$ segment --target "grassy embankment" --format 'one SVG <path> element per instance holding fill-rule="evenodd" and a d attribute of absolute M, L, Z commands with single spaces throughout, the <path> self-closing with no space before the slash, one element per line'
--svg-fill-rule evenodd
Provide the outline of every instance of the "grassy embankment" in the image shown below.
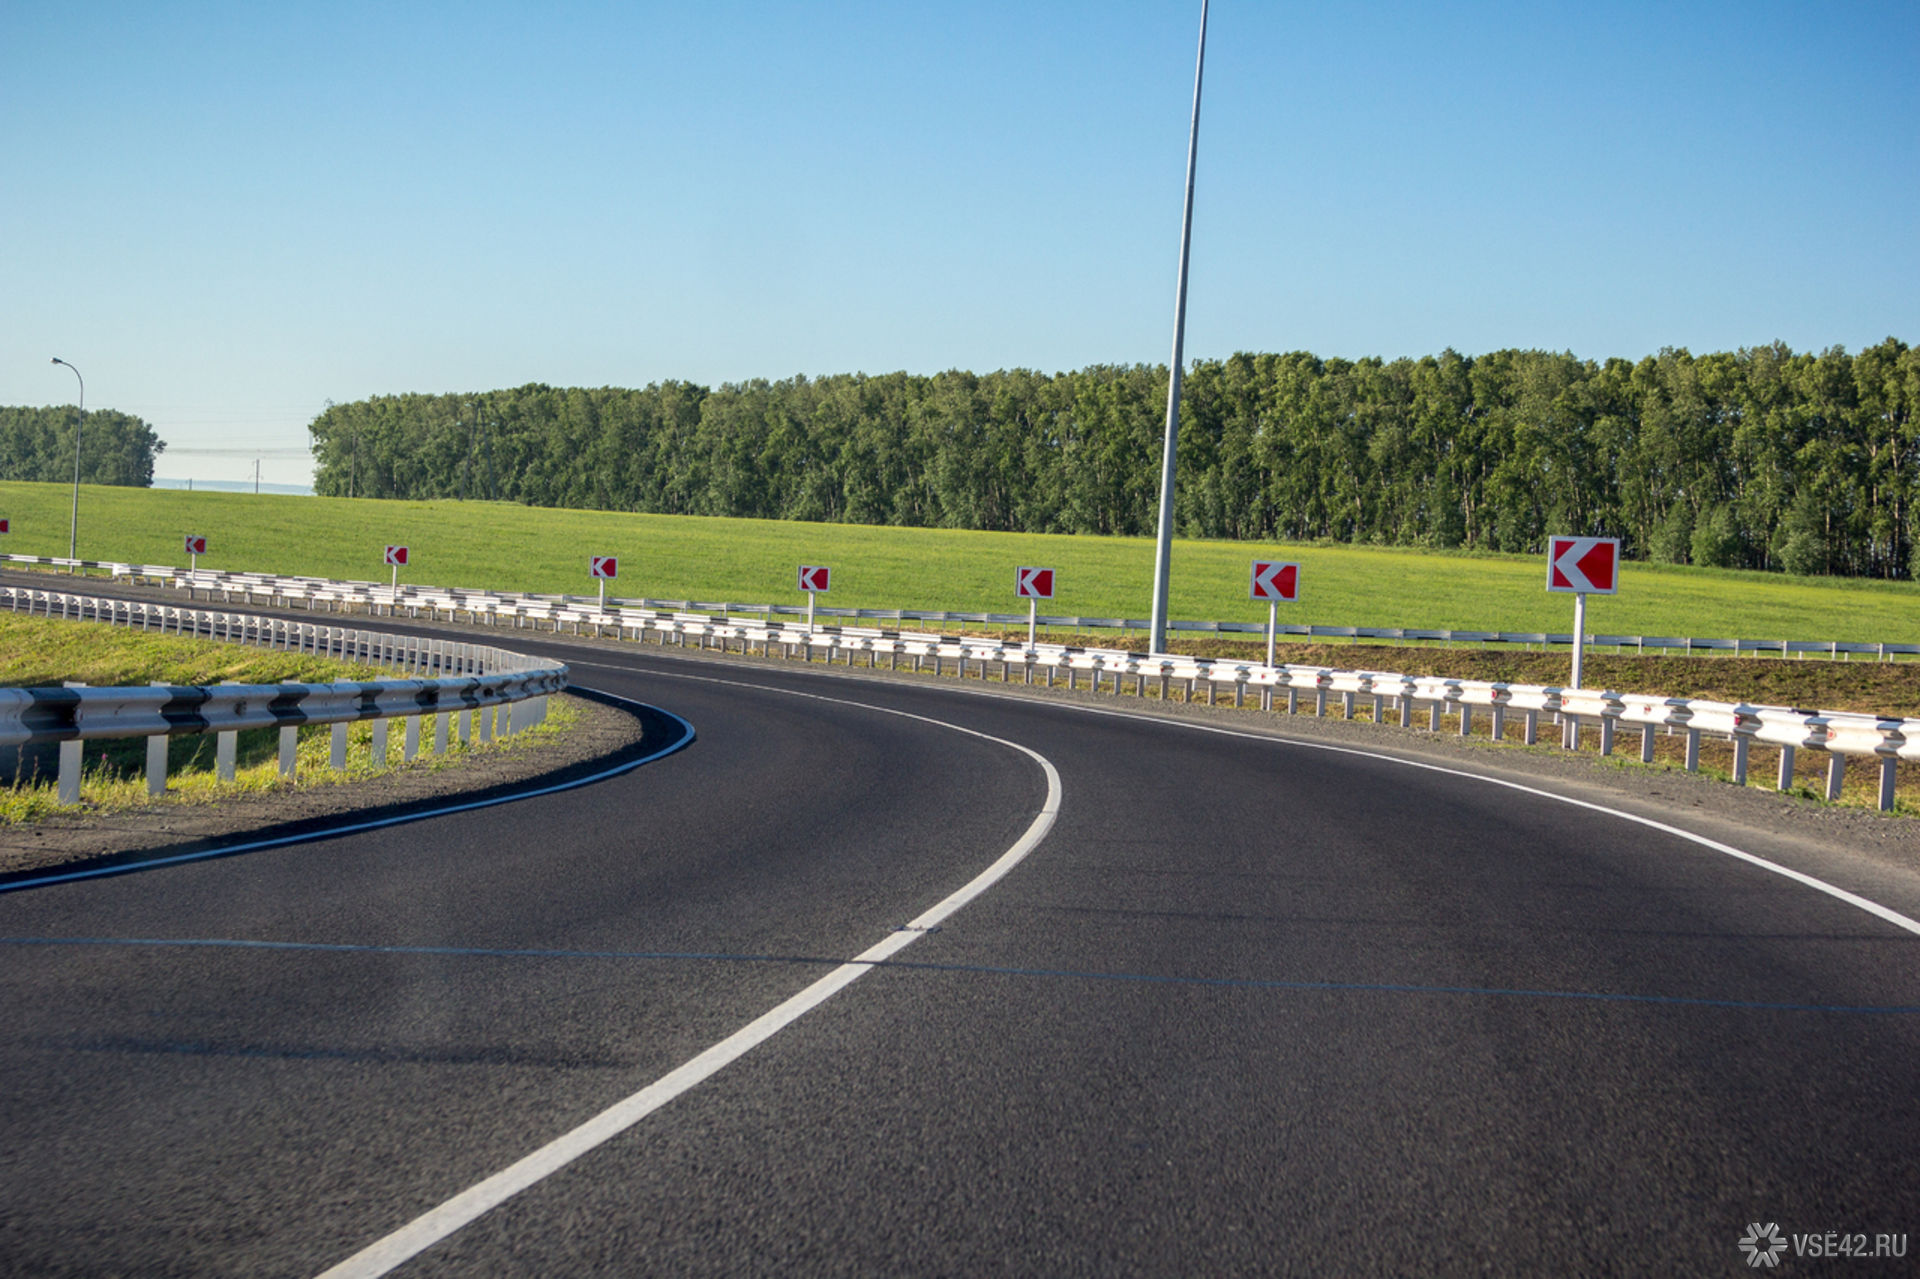
<path fill-rule="evenodd" d="M 378 501 L 83 487 L 80 552 L 86 558 L 179 564 L 185 532 L 210 538 L 202 566 L 384 581 L 381 547 L 390 542 L 410 545 L 413 560 L 402 579 L 442 585 L 589 595 L 588 555 L 618 554 L 622 572 L 611 593 L 624 597 L 799 603 L 794 566 L 816 562 L 834 568 L 834 590 L 821 604 L 1019 613 L 1012 582 L 1017 565 L 1055 567 L 1059 592 L 1045 611 L 1107 618 L 1146 614 L 1154 555 L 1151 539 L 1008 534 L 539 509 L 503 503 Z M 1172 617 L 1264 622 L 1265 608 L 1245 598 L 1251 559 L 1297 559 L 1302 565 L 1302 601 L 1281 607 L 1282 620 L 1314 624 L 1565 632 L 1572 627 L 1572 601 L 1545 591 L 1542 557 L 1474 555 L 1363 547 L 1180 541 L 1175 545 Z M 1588 629 L 1601 633 L 1920 643 L 1920 584 L 1628 564 L 1619 595 L 1591 600 Z M 1920 663 L 1724 657 L 1638 657 L 1590 654 L 1588 683 L 1627 691 L 1920 716 Z M 1566 682 L 1567 652 L 1288 642 L 1281 652 L 1285 661 L 1545 684 Z M 7 551 L 52 556 L 65 553 L 69 490 L 57 485 L 0 483 L 0 512 L 14 521 Z M 1192 636 L 1174 642 L 1183 651 L 1247 657 L 1262 649 L 1254 642 Z M 1085 641 L 1142 647 L 1143 637 L 1092 630 Z"/>
<path fill-rule="evenodd" d="M 619 596 L 800 603 L 793 572 L 802 561 L 834 567 L 834 591 L 819 602 L 838 606 L 1024 612 L 1012 589 L 1015 567 L 1033 563 L 1058 569 L 1058 595 L 1042 611 L 1083 616 L 1142 617 L 1147 613 L 1154 551 L 1151 539 L 1014 534 L 553 510 L 483 502 L 395 502 L 83 486 L 79 549 L 84 558 L 182 564 L 181 536 L 193 532 L 210 538 L 202 567 L 386 581 L 380 548 L 391 541 L 413 549 L 403 580 L 454 586 L 592 595 L 588 555 L 620 555 L 622 577 L 610 587 Z M 1255 558 L 1300 560 L 1303 600 L 1283 607 L 1282 621 L 1318 624 L 1563 632 L 1571 629 L 1571 601 L 1546 592 L 1542 557 L 1472 555 L 1365 547 L 1180 541 L 1176 544 L 1170 609 L 1174 618 L 1265 621 L 1265 608 L 1247 600 L 1248 562 Z M 1865 641 L 1920 642 L 1920 585 L 1628 564 L 1619 594 L 1591 601 L 1589 629 L 1607 633 Z M 14 523 L 0 550 L 33 555 L 65 554 L 70 490 L 59 485 L 0 483 L 0 512 Z"/>
<path fill-rule="evenodd" d="M 72 680 L 91 685 L 323 682 L 380 678 L 382 673 L 368 666 L 237 645 L 147 634 L 97 624 L 21 617 L 0 612 L 0 687 L 46 687 Z M 239 794 L 286 787 L 277 767 L 277 729 L 246 730 L 238 734 L 236 781 L 221 784 L 214 771 L 215 738 L 212 734 L 179 735 L 170 739 L 168 801 L 213 802 Z M 81 799 L 82 808 L 115 811 L 147 804 L 144 739 L 106 739 L 86 744 Z M 388 768 L 376 768 L 372 760 L 370 723 L 350 726 L 347 770 L 338 774 L 328 767 L 330 727 L 301 729 L 296 786 L 309 786 L 364 779 L 401 766 L 396 748 Z M 0 782 L 0 825 L 29 821 L 59 810 L 51 778 L 35 775 L 23 765 Z M 424 755 L 410 767 L 444 767 L 469 749 L 454 739 L 445 758 Z M 565 707 L 555 704 L 548 723 L 556 726 L 566 723 Z"/>

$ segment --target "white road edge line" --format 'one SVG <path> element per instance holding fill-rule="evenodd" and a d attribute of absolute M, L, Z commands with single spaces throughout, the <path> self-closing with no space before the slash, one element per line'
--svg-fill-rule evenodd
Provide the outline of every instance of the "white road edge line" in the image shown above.
<path fill-rule="evenodd" d="M 1050 761 L 1026 746 L 955 724 L 891 708 L 815 694 L 750 685 L 756 689 L 861 708 L 946 728 L 1016 750 L 1037 762 L 1046 777 L 1047 795 L 1043 806 L 1018 841 L 975 878 L 883 940 L 651 1084 L 322 1273 L 317 1279 L 376 1279 L 453 1234 L 482 1215 L 619 1134 L 729 1065 L 923 936 L 1011 871 L 1045 838 L 1059 814 L 1062 792 L 1059 774 Z"/>
<path fill-rule="evenodd" d="M 1920 935 L 1920 921 L 1823 880 L 1711 838 L 1656 819 L 1517 782 L 1455 768 L 1357 748 L 1235 730 L 1085 706 L 1085 712 L 1123 718 L 1177 724 L 1200 731 L 1252 740 L 1279 741 L 1300 747 L 1391 762 L 1403 766 L 1481 782 L 1617 818 L 1676 837 L 1760 868 L 1825 894 L 1916 935 Z"/>
<path fill-rule="evenodd" d="M 619 702 L 655 712 L 679 724 L 684 731 L 678 739 L 657 751 L 582 778 L 476 801 L 464 801 L 385 818 L 358 821 L 317 830 L 198 850 L 190 853 L 117 863 L 111 866 L 39 876 L 0 884 L 0 894 L 76 881 L 138 873 L 164 866 L 225 857 L 277 847 L 313 842 L 485 808 L 585 787 L 635 770 L 681 750 L 696 739 L 696 729 L 683 718 L 661 708 L 596 690 L 586 690 Z"/>
<path fill-rule="evenodd" d="M 1026 705 L 1050 706 L 1081 713 L 1178 728 L 1253 741 L 1275 743 L 1375 760 L 1493 785 L 1616 818 L 1667 834 L 1751 865 L 1827 895 L 1908 932 L 1920 936 L 1920 921 L 1831 883 L 1703 835 L 1649 817 L 1521 783 L 1461 769 L 1407 758 L 1396 754 L 1303 739 L 1278 733 L 1257 733 L 1168 717 L 1072 703 L 1045 702 L 1011 693 L 961 687 L 945 691 Z M 764 688 L 768 686 L 674 672 L 648 671 L 664 678 L 677 678 Z M 631 671 L 639 668 L 588 662 L 579 664 Z"/>

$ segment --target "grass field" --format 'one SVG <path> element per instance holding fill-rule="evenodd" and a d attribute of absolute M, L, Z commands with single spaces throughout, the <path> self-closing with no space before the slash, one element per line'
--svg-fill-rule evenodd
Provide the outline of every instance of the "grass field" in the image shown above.
<path fill-rule="evenodd" d="M 372 667 L 300 654 L 172 636 L 160 636 L 93 623 L 21 617 L 0 612 L 0 687 L 45 687 L 71 680 L 102 686 L 164 682 L 174 684 L 314 682 L 382 678 L 386 673 Z M 101 739 L 86 743 L 80 808 L 114 812 L 155 802 L 213 803 L 237 794 L 288 787 L 277 766 L 278 729 L 264 727 L 238 733 L 235 782 L 221 783 L 214 770 L 215 737 L 211 732 L 170 737 L 168 794 L 162 802 L 150 799 L 144 782 L 146 739 Z M 402 768 L 450 767 L 476 749 L 504 749 L 549 735 L 571 723 L 572 712 L 556 701 L 545 724 L 488 747 L 452 740 L 447 756 L 424 755 L 412 764 L 374 765 L 369 722 L 350 725 L 347 770 L 337 773 L 328 768 L 330 726 L 310 726 L 299 731 L 298 786 L 307 787 L 359 780 Z M 13 764 L 0 779 L 0 826 L 29 822 L 63 810 L 56 800 L 50 747 L 42 770 L 28 764 L 27 752 L 11 752 Z"/>
<path fill-rule="evenodd" d="M 1023 612 L 1012 591 L 1015 567 L 1039 564 L 1057 569 L 1057 596 L 1043 612 L 1142 619 L 1149 613 L 1153 555 L 1151 539 L 1008 534 L 554 510 L 481 502 L 406 502 L 98 487 L 81 488 L 80 557 L 180 565 L 184 533 L 210 539 L 202 567 L 385 581 L 382 546 L 406 543 L 413 556 L 402 580 L 448 586 L 592 595 L 587 556 L 618 554 L 622 576 L 609 587 L 614 596 L 795 603 L 795 566 L 810 562 L 834 568 L 833 591 L 819 602 L 844 607 Z M 1365 547 L 1180 541 L 1174 550 L 1170 613 L 1180 619 L 1265 621 L 1265 608 L 1247 600 L 1248 563 L 1254 558 L 1299 560 L 1302 600 L 1282 607 L 1282 621 L 1314 624 L 1566 632 L 1572 628 L 1572 599 L 1546 593 L 1544 557 L 1467 555 Z M 1604 633 L 1920 643 L 1920 585 L 1630 564 L 1623 568 L 1620 594 L 1590 600 L 1588 629 Z M 13 523 L 0 551 L 33 555 L 65 555 L 71 490 L 61 485 L 0 483 L 0 513 Z"/>

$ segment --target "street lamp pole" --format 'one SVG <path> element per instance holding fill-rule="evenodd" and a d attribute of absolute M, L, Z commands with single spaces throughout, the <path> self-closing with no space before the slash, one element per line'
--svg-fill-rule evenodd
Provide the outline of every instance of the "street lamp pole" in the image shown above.
<path fill-rule="evenodd" d="M 84 421 L 84 379 L 77 367 L 59 357 L 52 357 L 51 363 L 68 367 L 79 381 L 79 416 L 76 421 L 75 460 L 70 529 L 70 540 L 69 559 L 77 562 L 77 519 L 81 458 L 81 434 Z M 77 572 L 77 563 L 70 566 L 70 572 Z"/>
<path fill-rule="evenodd" d="M 1151 620 L 1150 652 L 1164 652 L 1167 626 L 1171 544 L 1174 518 L 1175 477 L 1191 225 L 1208 3 L 1203 0 L 1190 130 L 1176 302 L 1176 318 L 1165 429 Z"/>

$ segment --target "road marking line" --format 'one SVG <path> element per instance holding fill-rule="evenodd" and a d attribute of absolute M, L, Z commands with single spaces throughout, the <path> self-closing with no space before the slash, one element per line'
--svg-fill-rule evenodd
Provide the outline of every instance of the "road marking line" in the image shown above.
<path fill-rule="evenodd" d="M 1258 733 L 1149 714 L 1022 697 L 1018 694 L 984 689 L 948 688 L 944 690 L 1029 706 L 1050 706 L 1076 712 L 1185 729 L 1253 741 L 1275 743 L 1395 764 L 1493 785 L 1613 817 L 1659 831 L 1744 862 L 1827 895 L 1912 934 L 1920 935 L 1920 921 L 1824 880 L 1666 822 L 1602 804 L 1567 796 L 1526 784 L 1394 754 L 1291 737 L 1280 733 Z M 768 686 L 646 669 L 647 674 L 763 688 Z M 642 670 L 636 667 L 609 667 L 630 672 Z"/>
<path fill-rule="evenodd" d="M 123 862 L 104 867 L 63 872 L 0 884 L 0 894 L 72 881 L 134 873 L 164 866 L 229 856 L 287 845 L 311 842 L 480 809 L 583 787 L 618 776 L 681 750 L 695 741 L 696 731 L 686 720 L 660 708 L 595 690 L 586 690 L 622 703 L 652 711 L 678 723 L 684 731 L 680 737 L 660 750 L 583 778 L 479 801 L 466 801 L 426 810 L 303 833 L 216 847 L 183 854 Z"/>
<path fill-rule="evenodd" d="M 1920 921 L 1831 883 L 1703 835 L 1649 817 L 1521 783 L 1436 764 L 1358 748 L 1139 715 L 1084 706 L 1088 713 L 1177 725 L 1200 731 L 1251 740 L 1262 740 L 1381 761 L 1493 785 L 1613 817 L 1668 834 L 1750 864 L 1830 896 L 1908 932 L 1920 936 Z"/>
<path fill-rule="evenodd" d="M 732 1063 L 925 935 L 925 931 L 947 918 L 1011 871 L 1046 837 L 1059 813 L 1062 790 L 1057 769 L 1043 756 L 1024 745 L 955 724 L 895 709 L 816 694 L 748 685 L 759 690 L 856 707 L 931 724 L 1011 748 L 1036 761 L 1047 779 L 1047 799 L 1020 839 L 975 878 L 877 944 L 839 967 L 665 1076 L 324 1272 L 318 1279 L 372 1279 L 384 1275 L 502 1203 L 619 1134 Z"/>

